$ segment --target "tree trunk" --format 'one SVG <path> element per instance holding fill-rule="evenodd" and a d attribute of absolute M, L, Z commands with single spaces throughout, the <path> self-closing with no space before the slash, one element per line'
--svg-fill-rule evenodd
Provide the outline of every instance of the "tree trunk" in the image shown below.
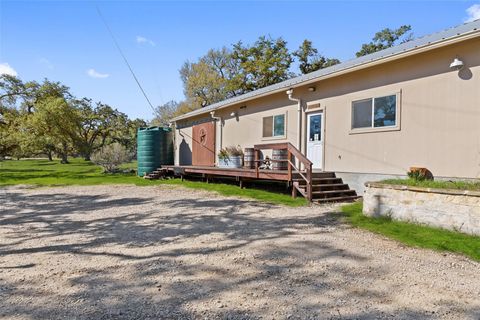
<path fill-rule="evenodd" d="M 68 164 L 68 156 L 67 154 L 68 148 L 66 143 L 63 143 L 62 145 L 61 160 L 61 164 Z"/>
<path fill-rule="evenodd" d="M 68 163 L 68 158 L 66 154 L 62 152 L 61 157 L 61 164 L 68 164 L 69 162 Z"/>
<path fill-rule="evenodd" d="M 48 160 L 51 161 L 53 161 L 52 152 L 50 149 L 49 151 L 47 151 Z"/>
<path fill-rule="evenodd" d="M 90 154 L 86 154 L 85 156 L 84 154 L 84 160 L 87 161 L 91 161 L 91 155 Z"/>

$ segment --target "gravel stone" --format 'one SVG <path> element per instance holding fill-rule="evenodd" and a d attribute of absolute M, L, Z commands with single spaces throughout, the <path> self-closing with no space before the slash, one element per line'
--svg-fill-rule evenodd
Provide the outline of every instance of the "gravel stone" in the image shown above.
<path fill-rule="evenodd" d="M 331 205 L 290 208 L 171 186 L 138 187 L 108 185 L 41 188 L 5 187 L 0 189 L 0 318 L 5 319 L 375 319 L 480 319 L 480 263 L 458 255 L 408 247 L 374 234 L 345 225 L 331 214 L 338 211 L 338 207 Z"/>

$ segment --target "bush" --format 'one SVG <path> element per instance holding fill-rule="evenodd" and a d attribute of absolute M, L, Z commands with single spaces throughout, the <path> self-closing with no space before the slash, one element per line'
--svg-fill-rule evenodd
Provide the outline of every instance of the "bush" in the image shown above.
<path fill-rule="evenodd" d="M 242 156 L 243 158 L 243 151 L 241 147 L 239 146 L 229 146 L 231 147 L 226 147 L 221 149 L 218 154 L 219 159 L 223 160 L 226 159 L 226 160 L 230 159 L 230 156 L 234 157 L 237 156 Z"/>
<path fill-rule="evenodd" d="M 102 167 L 105 173 L 112 173 L 118 171 L 119 165 L 129 162 L 132 158 L 132 156 L 125 147 L 117 143 L 113 143 L 115 144 L 108 145 L 97 151 L 92 155 L 91 160 L 94 163 Z"/>
<path fill-rule="evenodd" d="M 433 180 L 433 174 L 427 168 L 411 167 L 409 171 L 407 173 L 408 177 L 413 180 L 418 181 Z"/>

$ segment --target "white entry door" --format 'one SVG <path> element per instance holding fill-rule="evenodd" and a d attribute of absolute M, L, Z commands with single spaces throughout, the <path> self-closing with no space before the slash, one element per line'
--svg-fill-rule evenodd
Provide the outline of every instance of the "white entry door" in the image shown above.
<path fill-rule="evenodd" d="M 321 112 L 319 113 L 312 113 L 307 115 L 307 157 L 313 164 L 313 169 L 323 169 L 323 139 L 324 141 L 323 132 L 323 113 Z"/>

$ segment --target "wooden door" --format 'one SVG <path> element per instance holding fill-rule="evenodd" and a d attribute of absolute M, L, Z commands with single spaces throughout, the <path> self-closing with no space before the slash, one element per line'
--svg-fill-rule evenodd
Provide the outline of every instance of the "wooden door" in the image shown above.
<path fill-rule="evenodd" d="M 193 136 L 192 161 L 192 165 L 203 166 L 215 166 L 215 122 L 208 122 L 193 126 Z"/>

